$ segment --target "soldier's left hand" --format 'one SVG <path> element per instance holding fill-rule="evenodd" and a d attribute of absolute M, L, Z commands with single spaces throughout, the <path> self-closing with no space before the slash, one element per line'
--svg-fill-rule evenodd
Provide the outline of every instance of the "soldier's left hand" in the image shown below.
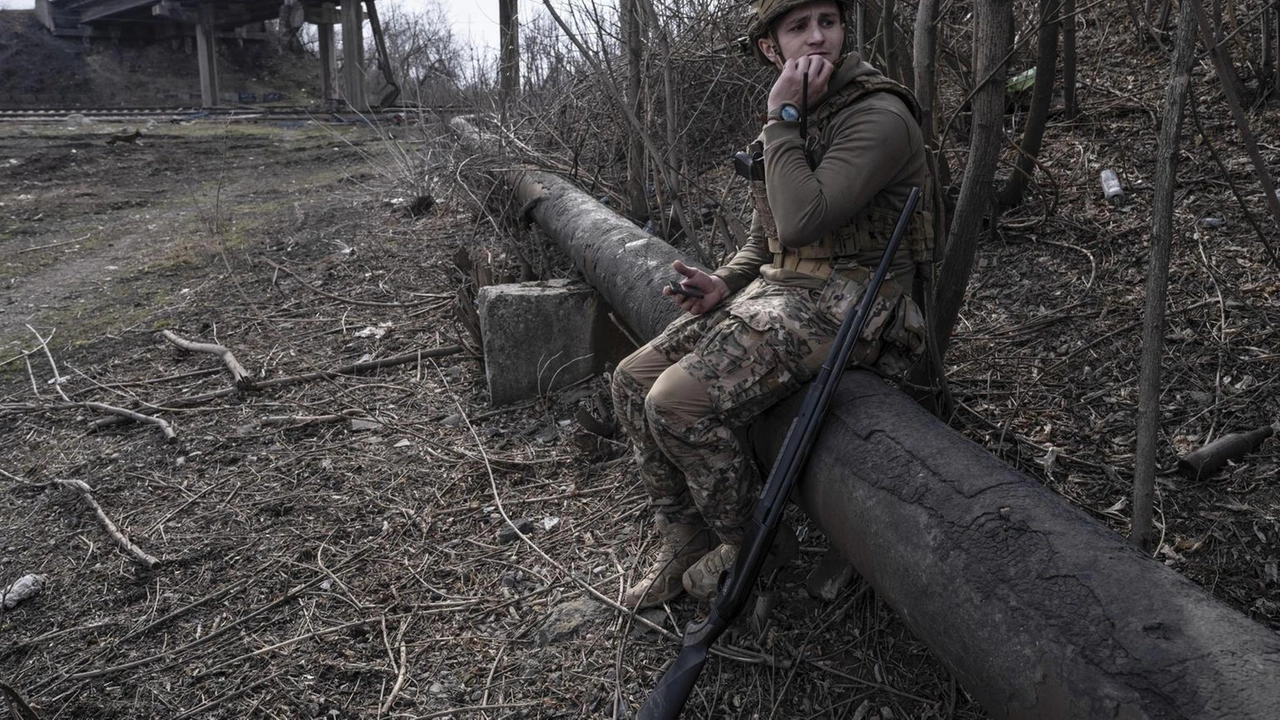
<path fill-rule="evenodd" d="M 802 101 L 804 76 L 808 72 L 808 99 L 810 106 L 817 104 L 825 95 L 829 81 L 836 67 L 825 57 L 818 55 L 808 55 L 786 60 L 778 77 L 771 89 L 768 100 L 768 108 L 778 108 L 784 103 L 790 103 L 800 107 Z"/>

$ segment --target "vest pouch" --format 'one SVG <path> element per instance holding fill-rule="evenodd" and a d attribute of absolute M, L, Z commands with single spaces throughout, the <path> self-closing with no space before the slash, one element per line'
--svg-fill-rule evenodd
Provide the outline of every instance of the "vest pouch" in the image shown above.
<path fill-rule="evenodd" d="M 904 294 L 900 286 L 891 278 L 886 278 L 870 308 L 868 317 L 862 333 L 855 345 L 849 364 L 874 368 L 882 352 L 882 336 L 894 319 L 895 310 Z M 818 293 L 817 308 L 822 318 L 838 329 L 847 313 L 861 301 L 869 283 L 871 273 L 864 267 L 855 266 L 834 271 Z"/>
<path fill-rule="evenodd" d="M 873 368 L 883 377 L 896 378 L 903 376 L 917 362 L 923 357 L 926 344 L 926 329 L 924 316 L 919 306 L 909 295 L 904 293 L 899 299 L 894 309 L 893 316 L 881 338 L 881 351 Z"/>

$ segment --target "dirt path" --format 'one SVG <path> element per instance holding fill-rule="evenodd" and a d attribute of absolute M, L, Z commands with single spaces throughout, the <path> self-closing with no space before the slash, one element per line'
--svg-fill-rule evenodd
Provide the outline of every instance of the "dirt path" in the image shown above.
<path fill-rule="evenodd" d="M 155 301 L 181 301 L 168 296 L 182 279 L 199 280 L 220 253 L 234 252 L 249 235 L 266 226 L 296 224 L 315 211 L 315 190 L 363 168 L 358 146 L 369 140 L 344 130 L 256 125 L 231 126 L 213 123 L 148 126 L 135 142 L 110 142 L 114 136 L 127 136 L 133 128 L 117 124 L 0 126 L 0 342 L 0 362 L 33 339 L 25 325 L 90 337 L 110 323 L 128 328 L 127 319 L 141 320 Z"/>

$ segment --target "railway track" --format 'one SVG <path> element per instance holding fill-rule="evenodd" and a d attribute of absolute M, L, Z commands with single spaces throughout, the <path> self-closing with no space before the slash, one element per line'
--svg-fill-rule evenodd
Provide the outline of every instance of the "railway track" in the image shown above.
<path fill-rule="evenodd" d="M 0 122 L 68 122 L 80 117 L 98 122 L 133 122 L 140 121 L 173 122 L 192 121 L 205 119 L 244 122 L 317 122 L 333 124 L 394 124 L 423 116 L 453 115 L 470 112 L 470 108 L 450 106 L 434 107 L 400 107 L 363 113 L 327 111 L 308 106 L 293 106 L 204 108 L 178 106 L 174 107 L 118 108 L 42 108 L 0 109 Z"/>

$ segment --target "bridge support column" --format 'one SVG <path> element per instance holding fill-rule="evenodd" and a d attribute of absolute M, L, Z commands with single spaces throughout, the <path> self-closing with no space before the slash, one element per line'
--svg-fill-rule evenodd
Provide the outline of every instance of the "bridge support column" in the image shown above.
<path fill-rule="evenodd" d="M 210 107 L 218 105 L 219 86 L 217 66 L 213 3 L 205 0 L 198 5 L 198 21 L 196 27 L 196 37 L 201 87 L 202 107 Z"/>
<path fill-rule="evenodd" d="M 369 111 L 364 76 L 363 16 L 359 0 L 343 0 L 341 5 L 344 88 L 348 105 L 354 110 L 364 112 Z"/>
<path fill-rule="evenodd" d="M 318 32 L 319 56 L 321 67 L 321 103 L 327 106 L 335 99 L 334 77 L 335 61 L 335 38 L 334 27 L 332 23 L 321 23 L 317 25 Z"/>

